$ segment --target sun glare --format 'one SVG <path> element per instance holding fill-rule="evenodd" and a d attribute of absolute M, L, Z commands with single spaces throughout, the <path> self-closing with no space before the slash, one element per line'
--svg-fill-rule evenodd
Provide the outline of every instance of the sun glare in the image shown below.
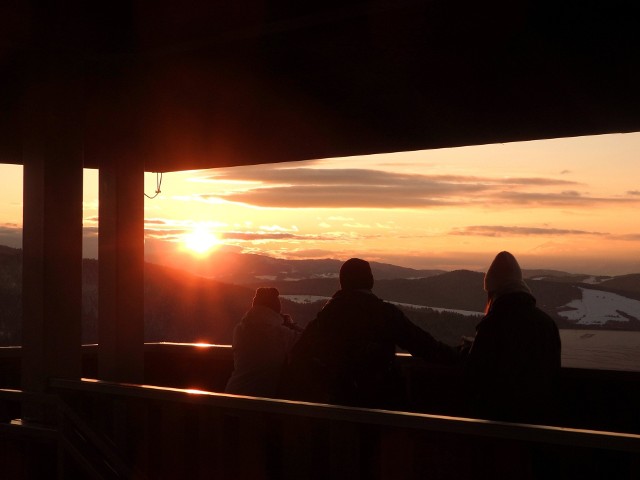
<path fill-rule="evenodd" d="M 184 238 L 184 246 L 193 253 L 200 255 L 203 255 L 209 252 L 221 244 L 218 236 L 210 231 L 205 227 L 196 227 L 191 234 L 187 234 Z"/>

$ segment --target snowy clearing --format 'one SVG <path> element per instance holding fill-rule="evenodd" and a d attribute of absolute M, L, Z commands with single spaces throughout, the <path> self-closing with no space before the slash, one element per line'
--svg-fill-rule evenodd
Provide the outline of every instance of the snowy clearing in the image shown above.
<path fill-rule="evenodd" d="M 430 309 L 439 312 L 450 312 L 460 314 L 466 316 L 483 316 L 484 314 L 483 312 L 471 311 L 464 310 L 443 308 L 409 304 L 396 302 L 388 302 L 396 305 L 414 309 L 418 310 L 423 309 Z"/>
<path fill-rule="evenodd" d="M 577 321 L 577 324 L 584 325 L 603 325 L 610 321 L 621 322 L 628 322 L 630 317 L 640 320 L 640 301 L 621 296 L 617 294 L 584 288 L 580 288 L 582 294 L 582 298 L 570 302 L 563 307 L 571 309 L 557 313 L 569 320 Z"/>
<path fill-rule="evenodd" d="M 328 301 L 331 297 L 324 296 L 304 295 L 280 295 L 280 297 L 288 300 L 295 303 L 304 304 L 312 303 L 320 301 Z"/>
<path fill-rule="evenodd" d="M 607 280 L 609 280 L 613 277 L 601 276 L 592 276 L 583 280 L 582 283 L 588 284 L 592 284 L 593 285 L 602 283 Z"/>
<path fill-rule="evenodd" d="M 425 309 L 430 309 L 439 312 L 449 312 L 456 313 L 467 316 L 480 316 L 484 315 L 482 312 L 433 307 L 396 302 L 388 302 L 395 305 L 418 310 Z M 280 297 L 286 299 L 295 303 L 304 304 L 312 303 L 320 301 L 328 301 L 331 297 L 324 296 L 304 295 L 280 295 Z"/>

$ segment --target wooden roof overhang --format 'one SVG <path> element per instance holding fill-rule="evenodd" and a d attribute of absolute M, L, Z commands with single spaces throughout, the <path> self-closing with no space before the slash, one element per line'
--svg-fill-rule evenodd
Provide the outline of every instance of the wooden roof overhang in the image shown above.
<path fill-rule="evenodd" d="M 99 168 L 125 152 L 143 157 L 146 171 L 169 171 L 447 147 L 640 130 L 640 44 L 637 6 L 621 0 L 603 2 L 449 1 L 268 1 L 212 2 L 134 0 L 117 2 L 51 2 L 47 8 L 30 1 L 3 2 L 0 12 L 0 162 L 22 163 L 25 113 L 34 102 L 32 92 L 48 82 L 75 81 L 81 87 L 74 100 L 81 110 L 85 167 Z"/>
<path fill-rule="evenodd" d="M 0 3 L 0 162 L 23 164 L 23 389 L 34 392 L 46 392 L 51 378 L 79 379 L 81 362 L 82 252 L 82 167 L 100 169 L 99 302 L 99 378 L 139 383 L 144 370 L 144 171 L 170 171 L 231 166 L 640 130 L 640 44 L 636 6 L 622 0 L 602 2 L 450 1 L 348 1 L 221 1 L 115 0 L 105 2 L 16 0 Z"/>

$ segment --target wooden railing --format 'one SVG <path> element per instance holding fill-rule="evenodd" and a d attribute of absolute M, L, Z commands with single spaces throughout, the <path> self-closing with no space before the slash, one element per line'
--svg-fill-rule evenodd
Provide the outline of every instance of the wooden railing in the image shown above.
<path fill-rule="evenodd" d="M 639 478 L 640 386 L 638 373 L 563 369 L 561 382 L 564 423 L 548 426 L 522 425 L 464 418 L 459 376 L 454 371 L 427 365 L 409 356 L 400 356 L 412 399 L 411 412 L 392 412 L 219 394 L 232 368 L 230 347 L 177 344 L 152 344 L 145 347 L 145 385 L 112 384 L 93 380 L 52 382 L 50 398 L 56 398 L 64 415 L 57 423 L 56 431 L 65 433 L 54 442 L 65 452 L 61 457 L 44 448 L 40 450 L 46 464 L 63 465 L 65 471 L 94 471 L 88 478 L 217 478 L 424 478 Z M 0 437 L 10 453 L 16 443 L 8 443 L 2 434 L 17 431 L 6 420 L 19 417 L 21 401 L 34 396 L 17 390 L 0 390 L 0 422 Z M 0 351 L 0 371 L 4 379 L 19 378 L 19 348 Z M 96 347 L 84 347 L 84 373 L 96 373 Z M 25 440 L 17 443 L 27 457 L 34 436 L 24 427 Z M 42 438 L 54 435 L 51 430 L 45 430 Z"/>
<path fill-rule="evenodd" d="M 397 478 L 598 478 L 624 479 L 640 478 L 640 435 L 501 422 L 405 412 L 395 412 L 251 397 L 153 386 L 108 383 L 92 380 L 77 381 L 55 380 L 51 386 L 92 429 L 109 439 L 132 468 L 153 479 L 188 478 L 310 478 L 372 478 L 376 479 Z"/>
<path fill-rule="evenodd" d="M 640 372 L 628 372 L 575 369 L 563 368 L 558 385 L 557 420 L 554 424 L 559 426 L 599 430 L 608 430 L 640 434 Z M 233 367 L 232 351 L 229 346 L 164 343 L 145 344 L 145 374 L 144 383 L 159 386 L 197 389 L 221 393 Z M 410 356 L 398 356 L 406 380 L 410 401 L 407 410 L 453 416 L 467 416 L 464 383 L 459 370 L 430 365 Z M 20 348 L 0 348 L 0 388 L 20 388 Z M 97 359 L 97 345 L 83 347 L 83 377 L 99 378 Z"/>
<path fill-rule="evenodd" d="M 51 479 L 134 480 L 142 478 L 125 463 L 108 438 L 94 431 L 71 409 L 62 401 L 60 396 L 52 394 L 37 394 L 11 389 L 0 389 L 0 410 L 2 414 L 0 421 L 0 478 L 15 479 Z M 38 413 L 38 421 L 24 417 L 25 412 Z"/>

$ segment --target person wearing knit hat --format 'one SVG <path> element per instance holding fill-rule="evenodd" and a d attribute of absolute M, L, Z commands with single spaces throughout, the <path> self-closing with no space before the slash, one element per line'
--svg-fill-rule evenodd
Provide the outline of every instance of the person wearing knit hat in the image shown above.
<path fill-rule="evenodd" d="M 401 409 L 406 407 L 406 390 L 396 362 L 396 345 L 414 355 L 438 363 L 456 363 L 462 359 L 458 350 L 434 339 L 429 333 L 412 323 L 398 307 L 379 298 L 371 291 L 374 281 L 370 263 L 358 258 L 351 258 L 342 265 L 339 272 L 340 288 L 308 325 L 290 355 L 281 392 L 284 398 L 374 408 Z"/>
<path fill-rule="evenodd" d="M 259 305 L 270 308 L 272 310 L 280 314 L 281 309 L 281 305 L 279 297 L 279 292 L 276 288 L 272 287 L 261 287 L 256 289 L 255 295 L 252 302 L 252 307 Z"/>
<path fill-rule="evenodd" d="M 252 301 L 252 306 L 235 328 L 233 335 L 233 345 L 234 369 L 226 385 L 225 392 L 236 394 L 268 397 L 272 398 L 276 396 L 282 370 L 288 354 L 298 339 L 301 331 L 291 320 L 290 316 L 286 314 L 281 314 L 281 305 L 278 289 L 269 287 L 260 287 L 256 291 Z"/>
<path fill-rule="evenodd" d="M 471 415 L 500 420 L 536 423 L 548 422 L 553 416 L 555 383 L 560 370 L 561 343 L 558 329 L 552 318 L 536 306 L 536 301 L 528 285 L 524 282 L 521 268 L 516 259 L 510 252 L 502 251 L 495 257 L 484 278 L 484 286 L 488 299 L 485 315 L 476 327 L 476 335 L 466 360 L 466 377 L 469 394 Z"/>

